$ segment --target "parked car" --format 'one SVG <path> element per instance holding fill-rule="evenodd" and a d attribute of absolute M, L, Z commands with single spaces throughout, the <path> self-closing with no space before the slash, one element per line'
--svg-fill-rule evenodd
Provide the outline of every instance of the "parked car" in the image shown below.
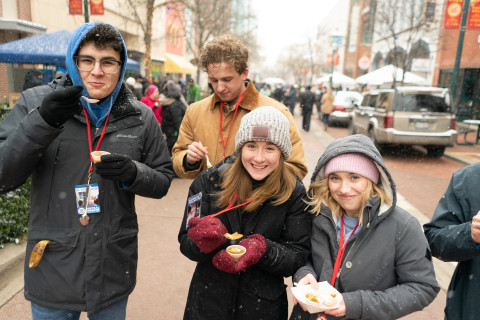
<path fill-rule="evenodd" d="M 435 158 L 443 156 L 446 146 L 453 146 L 456 140 L 457 133 L 455 129 L 456 119 L 451 109 L 450 96 L 448 89 L 432 87 L 399 87 L 394 89 L 379 89 L 366 92 L 360 105 L 355 107 L 349 127 L 349 134 L 362 133 L 370 137 L 380 151 L 384 146 L 409 145 L 419 145 L 425 147 L 429 156 Z"/>
<path fill-rule="evenodd" d="M 346 126 L 349 124 L 352 115 L 353 109 L 355 104 L 359 104 L 362 100 L 363 97 L 361 93 L 354 91 L 338 91 L 335 95 L 333 103 L 333 110 L 329 117 L 329 125 L 338 124 Z"/>

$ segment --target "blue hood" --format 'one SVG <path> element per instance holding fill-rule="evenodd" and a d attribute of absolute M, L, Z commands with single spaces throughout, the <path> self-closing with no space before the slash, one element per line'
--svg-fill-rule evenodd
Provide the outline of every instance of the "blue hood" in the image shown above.
<path fill-rule="evenodd" d="M 97 128 L 103 123 L 110 111 L 118 95 L 122 85 L 122 80 L 124 76 L 127 65 L 127 50 L 120 33 L 116 28 L 112 26 L 118 33 L 121 39 L 124 52 L 121 73 L 118 83 L 110 95 L 97 104 L 89 103 L 81 99 L 81 102 L 87 110 L 88 115 Z M 70 39 L 66 57 L 66 65 L 68 74 L 72 80 L 74 85 L 84 85 L 78 71 L 73 57 L 78 48 L 79 45 L 89 31 L 99 23 L 88 23 L 81 26 L 74 31 Z M 91 98 L 84 86 L 82 95 Z"/>

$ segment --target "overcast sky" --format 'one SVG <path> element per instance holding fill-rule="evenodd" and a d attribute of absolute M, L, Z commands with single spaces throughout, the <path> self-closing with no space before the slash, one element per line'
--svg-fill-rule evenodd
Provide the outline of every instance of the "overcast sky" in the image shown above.
<path fill-rule="evenodd" d="M 282 49 L 293 43 L 306 43 L 308 38 L 315 35 L 318 25 L 322 21 L 332 8 L 336 4 L 337 0 L 253 0 L 253 9 L 257 17 L 258 31 L 257 30 L 259 44 L 263 47 L 261 55 L 267 57 L 267 64 L 274 62 Z"/>

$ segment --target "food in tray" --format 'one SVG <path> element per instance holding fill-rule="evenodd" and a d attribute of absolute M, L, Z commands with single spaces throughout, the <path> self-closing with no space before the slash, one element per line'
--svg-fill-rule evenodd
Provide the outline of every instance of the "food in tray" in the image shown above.
<path fill-rule="evenodd" d="M 312 302 L 319 303 L 321 302 L 318 300 L 319 296 L 312 293 L 307 293 L 305 297 L 310 301 Z"/>
<path fill-rule="evenodd" d="M 231 247 L 227 249 L 227 252 L 233 254 L 241 254 L 245 252 L 245 250 L 241 248 L 237 247 Z"/>
<path fill-rule="evenodd" d="M 232 233 L 234 234 L 227 233 L 224 235 L 227 239 L 234 240 L 235 240 L 239 239 L 243 237 L 243 236 L 244 235 L 237 232 Z"/>

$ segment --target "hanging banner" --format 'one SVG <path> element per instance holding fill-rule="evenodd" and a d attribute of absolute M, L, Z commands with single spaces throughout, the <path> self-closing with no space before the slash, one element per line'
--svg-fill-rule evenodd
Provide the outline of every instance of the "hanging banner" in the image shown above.
<path fill-rule="evenodd" d="M 183 43 L 184 39 L 183 30 L 183 4 L 180 2 L 176 3 L 173 3 L 167 6 L 166 7 L 166 17 L 165 21 L 166 35 L 165 39 L 166 41 L 166 52 L 169 53 L 181 56 L 183 56 Z"/>
<path fill-rule="evenodd" d="M 332 66 L 332 62 L 333 58 L 332 60 L 333 55 L 332 54 L 328 54 L 327 59 L 327 66 Z M 335 65 L 338 66 L 339 64 L 340 59 L 339 55 L 335 55 Z"/>
<path fill-rule="evenodd" d="M 69 0 L 69 14 L 72 15 L 83 15 L 83 0 Z"/>
<path fill-rule="evenodd" d="M 103 0 L 90 0 L 90 14 L 93 15 L 104 15 L 104 7 Z"/>
<path fill-rule="evenodd" d="M 478 1 L 472 1 L 470 5 L 468 20 L 467 28 L 470 29 L 480 29 L 480 0 L 476 0 Z"/>
<path fill-rule="evenodd" d="M 447 29 L 458 29 L 461 23 L 463 0 L 448 0 L 446 7 L 446 11 L 444 24 L 444 28 Z"/>

